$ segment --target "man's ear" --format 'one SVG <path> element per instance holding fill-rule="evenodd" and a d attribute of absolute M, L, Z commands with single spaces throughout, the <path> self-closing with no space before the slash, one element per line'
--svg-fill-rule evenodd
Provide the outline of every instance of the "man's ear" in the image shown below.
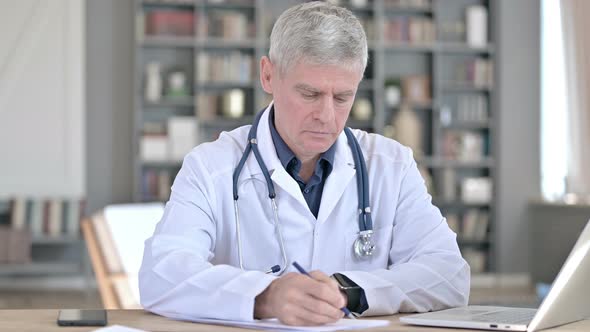
<path fill-rule="evenodd" d="M 271 94 L 273 93 L 272 84 L 271 82 L 274 71 L 274 66 L 270 60 L 267 56 L 263 56 L 260 61 L 260 81 L 263 89 L 266 93 Z"/>

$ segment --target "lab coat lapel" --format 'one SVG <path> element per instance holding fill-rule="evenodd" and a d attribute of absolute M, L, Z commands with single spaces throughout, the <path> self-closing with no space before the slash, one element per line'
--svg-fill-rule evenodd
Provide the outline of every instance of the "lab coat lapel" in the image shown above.
<path fill-rule="evenodd" d="M 342 132 L 336 142 L 336 152 L 334 160 L 333 170 L 326 180 L 322 194 L 322 198 L 317 220 L 320 223 L 326 221 L 339 201 L 354 177 L 356 172 L 352 155 L 347 139 L 344 132 Z M 357 202 L 355 201 L 354 209 L 356 209 Z"/>
<path fill-rule="evenodd" d="M 289 175 L 282 165 L 278 157 L 273 143 L 269 125 L 269 116 L 272 103 L 264 112 L 259 122 L 257 133 L 258 148 L 268 170 L 271 175 L 271 179 L 275 185 L 279 187 L 297 200 L 303 207 L 307 208 L 307 204 L 296 181 Z M 252 152 L 246 163 L 251 176 L 259 177 L 264 181 L 262 171 L 257 162 L 255 157 Z M 276 204 L 280 204 L 279 199 Z"/>

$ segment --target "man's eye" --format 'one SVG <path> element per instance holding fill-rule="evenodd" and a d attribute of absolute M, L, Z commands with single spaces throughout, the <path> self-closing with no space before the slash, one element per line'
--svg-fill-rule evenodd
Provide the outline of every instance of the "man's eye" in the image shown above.
<path fill-rule="evenodd" d="M 302 94 L 302 96 L 306 99 L 314 99 L 318 96 L 315 94 Z"/>
<path fill-rule="evenodd" d="M 335 98 L 336 102 L 341 103 L 346 103 L 348 100 L 345 98 Z"/>

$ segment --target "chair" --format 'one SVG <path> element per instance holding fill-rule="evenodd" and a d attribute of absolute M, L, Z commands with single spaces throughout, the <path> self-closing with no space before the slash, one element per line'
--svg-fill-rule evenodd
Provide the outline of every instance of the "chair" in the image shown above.
<path fill-rule="evenodd" d="M 148 204 L 131 204 L 106 206 L 103 211 L 83 220 L 81 224 L 82 233 L 86 243 L 103 305 L 107 309 L 132 309 L 141 308 L 139 297 L 138 274 L 143 254 L 144 243 L 153 233 L 155 226 L 162 216 L 164 207 L 162 203 L 150 203 Z"/>

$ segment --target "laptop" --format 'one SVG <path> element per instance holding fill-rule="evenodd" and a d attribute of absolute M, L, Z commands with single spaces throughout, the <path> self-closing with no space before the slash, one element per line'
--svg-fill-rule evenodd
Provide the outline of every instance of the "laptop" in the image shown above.
<path fill-rule="evenodd" d="M 580 235 L 575 245 L 561 269 L 550 290 L 538 309 L 515 308 L 486 306 L 468 306 L 420 314 L 411 315 L 400 318 L 401 323 L 416 325 L 508 331 L 536 331 L 585 319 L 590 317 L 590 265 L 590 220 Z"/>

